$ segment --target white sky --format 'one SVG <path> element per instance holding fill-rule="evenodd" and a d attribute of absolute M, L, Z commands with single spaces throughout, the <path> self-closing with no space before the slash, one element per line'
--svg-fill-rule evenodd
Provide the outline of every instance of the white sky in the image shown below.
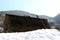
<path fill-rule="evenodd" d="M 39 15 L 45 15 L 53 17 L 57 15 L 59 12 L 60 14 L 60 0 L 1 0 L 0 3 L 0 8 L 1 12 L 3 9 L 3 11 L 8 10 L 21 10 L 25 11 Z"/>

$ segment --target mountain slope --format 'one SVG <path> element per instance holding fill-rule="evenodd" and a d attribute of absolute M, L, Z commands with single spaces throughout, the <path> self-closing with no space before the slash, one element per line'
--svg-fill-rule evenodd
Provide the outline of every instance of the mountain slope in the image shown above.
<path fill-rule="evenodd" d="M 56 22 L 56 23 L 60 24 L 60 14 L 58 14 L 58 15 L 54 17 L 54 18 Z"/>

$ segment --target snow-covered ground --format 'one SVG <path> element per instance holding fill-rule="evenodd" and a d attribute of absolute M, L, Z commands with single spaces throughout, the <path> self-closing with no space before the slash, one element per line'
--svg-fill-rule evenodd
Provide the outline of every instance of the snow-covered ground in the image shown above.
<path fill-rule="evenodd" d="M 58 30 L 54 29 L 38 29 L 38 30 L 27 32 L 22 32 L 16 33 L 18 32 L 14 33 L 0 33 L 0 40 L 60 40 L 60 32 Z"/>

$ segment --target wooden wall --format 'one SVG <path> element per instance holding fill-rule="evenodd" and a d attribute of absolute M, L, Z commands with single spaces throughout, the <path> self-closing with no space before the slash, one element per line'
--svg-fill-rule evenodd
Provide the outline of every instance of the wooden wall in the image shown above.
<path fill-rule="evenodd" d="M 46 19 L 33 18 L 33 17 L 26 16 L 22 16 L 12 15 L 6 14 L 5 19 L 5 23 L 4 21 L 5 25 L 5 32 L 21 32 L 30 31 L 38 29 L 46 28 L 50 28 L 50 27 Z"/>

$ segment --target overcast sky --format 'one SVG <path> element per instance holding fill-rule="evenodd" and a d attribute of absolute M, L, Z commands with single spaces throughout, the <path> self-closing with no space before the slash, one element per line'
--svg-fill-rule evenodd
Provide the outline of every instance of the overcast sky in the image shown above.
<path fill-rule="evenodd" d="M 45 15 L 53 17 L 57 15 L 59 12 L 60 14 L 60 0 L 0 0 L 0 11 L 11 10 L 21 10 L 25 11 L 39 15 Z"/>

